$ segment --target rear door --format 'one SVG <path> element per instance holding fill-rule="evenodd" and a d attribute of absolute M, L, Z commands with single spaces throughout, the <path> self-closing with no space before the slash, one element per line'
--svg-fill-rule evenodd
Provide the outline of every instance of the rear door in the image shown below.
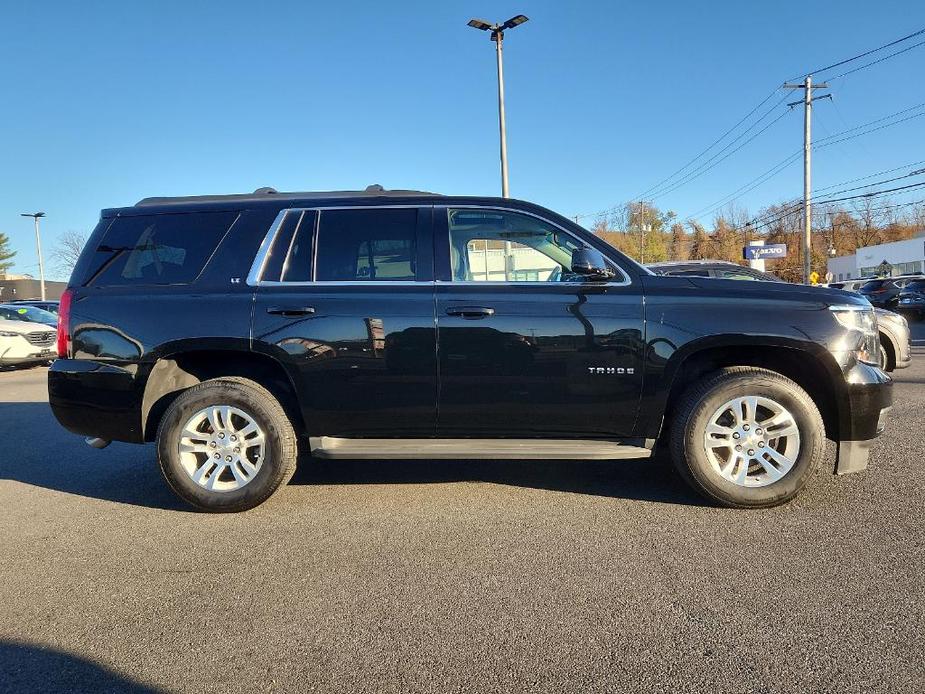
<path fill-rule="evenodd" d="M 588 282 L 570 272 L 572 250 L 585 244 L 560 226 L 531 214 L 502 208 L 436 207 L 435 214 L 436 315 L 438 330 L 439 378 L 438 435 L 442 437 L 595 438 L 632 436 L 642 384 L 643 326 L 642 289 L 617 267 L 618 279 L 610 282 Z"/>
<path fill-rule="evenodd" d="M 308 433 L 314 436 L 373 437 L 433 436 L 436 412 L 435 332 L 432 263 L 431 206 L 397 206 L 393 207 L 357 207 L 285 210 L 277 220 L 275 235 L 265 243 L 258 276 L 248 280 L 258 285 L 253 316 L 253 350 L 267 353 L 284 363 L 295 380 Z"/>

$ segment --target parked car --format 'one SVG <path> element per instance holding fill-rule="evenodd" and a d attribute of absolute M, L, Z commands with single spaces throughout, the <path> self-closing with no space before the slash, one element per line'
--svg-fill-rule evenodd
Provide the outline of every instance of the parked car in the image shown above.
<path fill-rule="evenodd" d="M 509 199 L 448 196 L 373 188 L 361 193 L 284 193 L 145 199 L 133 207 L 103 211 L 61 298 L 57 359 L 49 372 L 50 403 L 58 421 L 99 448 L 111 441 L 155 442 L 160 468 L 173 491 L 193 505 L 209 511 L 238 511 L 259 505 L 292 475 L 300 447 L 318 458 L 451 458 L 604 459 L 646 458 L 662 446 L 692 487 L 720 505 L 755 508 L 782 504 L 799 493 L 822 461 L 826 436 L 838 442 L 836 473 L 865 469 L 872 441 L 881 433 L 892 401 L 891 379 L 879 369 L 877 321 L 868 301 L 845 292 L 785 284 L 657 276 L 572 222 L 535 204 Z"/>
<path fill-rule="evenodd" d="M 922 275 L 913 275 L 890 278 L 875 278 L 869 280 L 857 290 L 869 300 L 873 306 L 886 309 L 892 309 L 898 305 L 899 295 L 907 284 L 912 281 L 925 279 Z"/>
<path fill-rule="evenodd" d="M 59 301 L 55 300 L 43 300 L 39 299 L 31 300 L 17 300 L 6 302 L 11 305 L 25 305 L 34 307 L 57 315 L 59 305 Z"/>
<path fill-rule="evenodd" d="M 860 287 L 867 283 L 872 278 L 861 278 L 859 279 L 846 280 L 839 282 L 834 282 L 827 284 L 828 287 L 836 289 L 842 289 L 846 291 L 858 291 Z"/>
<path fill-rule="evenodd" d="M 896 308 L 898 312 L 915 320 L 921 320 L 925 314 L 925 279 L 915 279 L 905 284 L 898 297 Z"/>
<path fill-rule="evenodd" d="M 911 362 L 911 336 L 907 320 L 900 315 L 880 308 L 874 308 L 878 320 L 879 343 L 879 367 L 888 372 L 909 366 Z M 726 261 L 714 260 L 688 261 L 653 263 L 647 267 L 660 274 L 676 276 L 695 276 L 784 282 L 772 274 Z M 830 283 L 829 288 L 842 289 Z M 864 283 L 869 280 L 857 280 Z"/>
<path fill-rule="evenodd" d="M 727 261 L 703 259 L 705 260 L 671 261 L 653 263 L 646 265 L 650 270 L 661 275 L 703 277 L 710 277 L 724 279 L 757 280 L 783 282 L 775 275 L 746 266 Z"/>
<path fill-rule="evenodd" d="M 45 312 L 31 307 L 5 305 L 0 305 L 0 368 L 17 365 L 36 364 L 49 362 L 55 358 L 56 319 Z"/>
<path fill-rule="evenodd" d="M 40 323 L 48 326 L 57 327 L 57 319 L 56 315 L 38 308 L 28 305 L 4 304 L 0 304 L 0 319 L 14 321 L 33 323 Z"/>

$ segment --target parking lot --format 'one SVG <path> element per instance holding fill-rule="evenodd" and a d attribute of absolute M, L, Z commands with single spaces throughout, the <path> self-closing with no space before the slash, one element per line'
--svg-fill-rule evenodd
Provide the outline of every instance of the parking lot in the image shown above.
<path fill-rule="evenodd" d="M 925 347 L 918 346 L 913 367 L 896 373 L 895 409 L 866 474 L 838 478 L 823 470 L 795 503 L 768 511 L 740 512 L 708 507 L 674 478 L 664 461 L 582 462 L 302 462 L 296 478 L 269 503 L 245 514 L 218 516 L 193 513 L 173 498 L 156 467 L 153 448 L 117 444 L 96 452 L 56 425 L 46 401 L 44 368 L 0 373 L 0 586 L 0 691 L 333 691 L 354 692 L 563 690 L 574 691 L 921 691 L 925 680 L 925 606 L 925 476 L 919 473 L 925 451 Z"/>

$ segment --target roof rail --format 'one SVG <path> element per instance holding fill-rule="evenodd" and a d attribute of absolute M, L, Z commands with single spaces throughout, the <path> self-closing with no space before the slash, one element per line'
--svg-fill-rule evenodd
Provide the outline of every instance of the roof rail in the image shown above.
<path fill-rule="evenodd" d="M 298 200 L 367 197 L 440 197 L 440 194 L 425 191 L 409 190 L 388 190 L 377 184 L 372 184 L 362 191 L 320 191 L 298 192 L 280 192 L 270 187 L 259 188 L 252 193 L 240 194 L 208 195 L 173 197 L 149 197 L 136 202 L 135 207 L 190 203 L 227 202 L 254 200 L 265 200 L 269 197 L 285 200 Z"/>

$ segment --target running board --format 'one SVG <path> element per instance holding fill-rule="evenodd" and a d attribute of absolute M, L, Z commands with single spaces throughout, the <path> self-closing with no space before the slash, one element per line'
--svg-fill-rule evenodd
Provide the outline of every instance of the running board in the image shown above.
<path fill-rule="evenodd" d="M 355 439 L 332 437 L 310 437 L 312 456 L 327 459 L 514 459 L 532 460 L 553 459 L 576 460 L 582 459 L 599 460 L 612 460 L 646 458 L 653 452 L 648 448 L 609 441 L 585 440 L 513 439 Z"/>

